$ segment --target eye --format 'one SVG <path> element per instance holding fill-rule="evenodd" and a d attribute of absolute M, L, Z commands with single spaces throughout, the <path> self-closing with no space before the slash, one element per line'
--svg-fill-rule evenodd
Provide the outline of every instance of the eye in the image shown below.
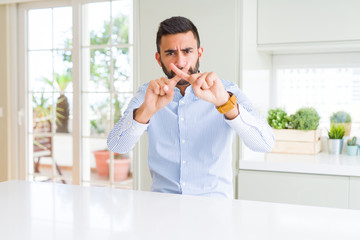
<path fill-rule="evenodd" d="M 190 49 L 186 49 L 185 52 L 185 53 L 189 54 L 187 53 L 191 53 L 191 50 Z"/>
<path fill-rule="evenodd" d="M 166 54 L 167 56 L 171 56 L 174 55 L 174 52 L 167 52 Z"/>

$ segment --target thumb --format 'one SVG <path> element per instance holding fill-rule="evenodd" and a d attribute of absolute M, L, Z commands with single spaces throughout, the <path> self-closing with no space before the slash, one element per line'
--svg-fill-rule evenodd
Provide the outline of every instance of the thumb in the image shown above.
<path fill-rule="evenodd" d="M 163 89 L 166 94 L 167 95 L 171 96 L 175 93 L 174 92 L 173 88 L 169 87 L 168 85 L 164 85 Z"/>

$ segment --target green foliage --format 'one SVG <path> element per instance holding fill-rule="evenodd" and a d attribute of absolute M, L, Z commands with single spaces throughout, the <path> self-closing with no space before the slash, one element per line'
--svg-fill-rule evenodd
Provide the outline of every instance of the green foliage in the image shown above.
<path fill-rule="evenodd" d="M 330 118 L 330 122 L 333 123 L 351 123 L 351 118 L 350 114 L 344 111 L 337 111 L 339 112 L 334 112 Z"/>
<path fill-rule="evenodd" d="M 282 109 L 278 108 L 276 109 L 271 109 L 268 111 L 268 115 L 267 120 L 270 126 L 276 129 L 286 129 L 288 126 L 289 120 L 286 111 Z"/>
<path fill-rule="evenodd" d="M 357 140 L 355 136 L 353 138 L 348 140 L 347 143 L 348 146 L 356 146 L 356 142 Z"/>
<path fill-rule="evenodd" d="M 290 125 L 293 129 L 304 130 L 316 130 L 319 125 L 320 116 L 319 115 L 315 109 L 311 107 L 306 107 L 308 108 L 303 108 L 299 109 L 296 113 L 290 116 Z"/>
<path fill-rule="evenodd" d="M 344 137 L 345 133 L 345 129 L 344 125 L 340 124 L 338 125 L 332 124 L 331 127 L 330 131 L 328 131 L 328 135 L 330 139 L 342 139 Z"/>

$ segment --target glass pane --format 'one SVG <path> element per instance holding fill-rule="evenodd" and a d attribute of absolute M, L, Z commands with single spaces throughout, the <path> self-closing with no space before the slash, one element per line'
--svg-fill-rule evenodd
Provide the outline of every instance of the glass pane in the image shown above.
<path fill-rule="evenodd" d="M 113 112 L 114 120 L 113 124 L 115 125 L 119 120 L 122 116 L 128 105 L 132 97 L 132 94 L 120 94 L 116 93 L 114 94 L 113 105 Z"/>
<path fill-rule="evenodd" d="M 32 140 L 33 140 L 33 159 L 30 159 L 30 161 L 33 161 L 33 164 L 29 164 L 30 166 L 33 165 L 34 168 L 33 171 L 37 176 L 33 178 L 36 181 L 47 181 L 51 179 L 53 174 L 52 167 L 52 151 L 53 145 L 51 136 L 34 136 Z"/>
<path fill-rule="evenodd" d="M 59 133 L 68 133 L 72 132 L 72 127 L 73 111 L 72 113 L 73 107 L 73 94 L 67 93 L 69 94 L 57 94 L 59 93 L 55 94 L 56 108 L 56 132 Z"/>
<path fill-rule="evenodd" d="M 129 35 L 131 32 L 129 31 L 132 24 L 132 6 L 131 1 L 115 1 L 113 2 L 112 3 L 112 17 L 113 25 L 112 40 L 114 45 L 119 44 L 125 44 L 129 43 Z"/>
<path fill-rule="evenodd" d="M 92 45 L 105 45 L 109 43 L 110 33 L 110 2 L 103 2 L 99 3 L 84 4 L 83 8 L 83 19 L 84 25 L 83 34 L 84 32 L 83 41 L 83 45 L 87 46 Z"/>
<path fill-rule="evenodd" d="M 84 162 L 83 160 L 82 175 L 84 181 L 97 181 L 95 182 L 109 181 L 109 171 L 108 160 L 110 157 L 110 153 L 107 149 L 106 138 L 101 138 L 97 139 L 91 138 L 83 138 L 83 156 Z"/>
<path fill-rule="evenodd" d="M 52 113 L 53 103 L 52 94 L 50 93 L 37 93 L 32 95 L 33 117 L 33 125 L 32 123 L 34 133 L 39 132 L 44 132 L 51 133 L 52 131 Z"/>
<path fill-rule="evenodd" d="M 29 44 L 28 42 L 29 49 L 52 49 L 52 9 L 38 9 L 36 10 L 30 10 L 28 13 L 28 26 Z"/>
<path fill-rule="evenodd" d="M 102 49 L 90 50 L 90 57 L 89 54 L 89 50 L 84 48 L 83 53 L 83 58 L 85 62 L 84 71 L 85 74 L 84 79 L 84 84 L 83 86 L 85 91 L 96 92 L 108 92 L 110 89 L 110 49 Z M 89 66 L 90 63 L 90 68 Z"/>
<path fill-rule="evenodd" d="M 131 75 L 132 71 L 130 63 L 130 59 L 131 53 L 129 52 L 129 48 L 125 48 L 119 49 L 114 48 L 113 51 L 113 57 L 114 79 L 114 89 L 119 92 L 132 92 L 133 88 L 132 76 Z"/>
<path fill-rule="evenodd" d="M 360 134 L 359 126 L 360 116 L 360 103 L 359 94 L 355 87 L 360 86 L 360 68 L 346 68 L 340 67 L 338 68 L 310 68 L 278 69 L 276 72 L 277 80 L 277 100 L 278 106 L 284 107 L 288 114 L 293 114 L 298 109 L 304 106 L 311 106 L 315 108 L 321 117 L 320 122 L 320 126 L 329 128 L 330 124 L 330 116 L 337 111 L 344 111 L 349 112 L 352 118 L 352 122 L 351 135 L 356 135 Z"/>
<path fill-rule="evenodd" d="M 113 166 L 113 170 L 114 182 L 121 182 L 123 188 L 131 188 L 133 183 L 132 178 L 131 168 L 132 158 L 132 152 L 131 152 L 127 154 L 119 154 L 115 153 L 114 155 Z"/>
<path fill-rule="evenodd" d="M 72 178 L 73 152 L 72 135 L 62 134 L 58 134 L 53 137 L 53 155 L 55 163 L 56 171 L 56 176 L 59 176 L 67 178 L 67 179 Z"/>
<path fill-rule="evenodd" d="M 84 119 L 83 126 L 83 132 L 84 136 L 90 136 L 88 135 L 97 136 L 106 136 L 110 128 L 110 94 L 100 93 L 94 93 L 90 94 L 83 94 L 83 121 Z"/>
<path fill-rule="evenodd" d="M 32 91 L 38 91 L 36 92 L 45 91 L 53 91 L 52 74 L 52 51 L 37 51 L 35 52 L 29 52 L 28 70 L 29 78 L 29 89 Z"/>
<path fill-rule="evenodd" d="M 54 31 L 54 48 L 63 48 L 61 49 L 71 48 L 72 44 L 72 8 L 70 7 L 63 7 L 61 8 L 55 8 L 53 9 Z"/>
<path fill-rule="evenodd" d="M 54 65 L 55 77 L 55 81 L 54 85 L 55 91 L 65 92 L 72 92 L 72 58 L 71 51 L 56 51 L 54 54 Z"/>

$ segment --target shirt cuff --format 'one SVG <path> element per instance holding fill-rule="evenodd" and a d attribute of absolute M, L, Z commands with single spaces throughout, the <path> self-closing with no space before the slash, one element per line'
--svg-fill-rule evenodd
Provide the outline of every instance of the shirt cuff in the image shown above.
<path fill-rule="evenodd" d="M 142 135 L 147 129 L 149 125 L 149 123 L 145 124 L 140 123 L 133 119 L 133 112 L 135 111 L 131 111 L 125 118 L 124 121 L 125 126 L 126 124 L 126 130 L 128 130 L 130 135 L 137 136 Z"/>
<path fill-rule="evenodd" d="M 249 123 L 251 122 L 251 118 L 253 118 L 253 116 L 239 104 L 238 105 L 239 115 L 233 119 L 231 120 L 225 118 L 226 123 L 239 134 L 244 134 L 250 130 L 251 129 L 251 125 Z"/>

